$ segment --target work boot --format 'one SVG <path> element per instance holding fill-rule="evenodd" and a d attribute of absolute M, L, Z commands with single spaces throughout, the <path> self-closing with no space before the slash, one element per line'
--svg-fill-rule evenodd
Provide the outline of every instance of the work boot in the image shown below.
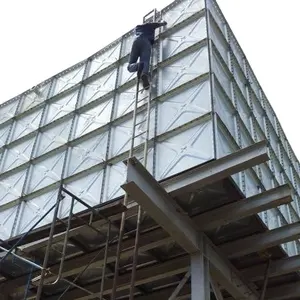
<path fill-rule="evenodd" d="M 143 73 L 141 76 L 142 84 L 143 84 L 143 88 L 146 90 L 148 90 L 150 86 L 149 77 L 147 74 Z"/>

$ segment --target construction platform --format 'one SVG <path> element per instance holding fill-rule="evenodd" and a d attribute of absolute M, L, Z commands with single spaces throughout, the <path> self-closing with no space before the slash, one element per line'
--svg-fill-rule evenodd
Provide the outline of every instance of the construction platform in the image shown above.
<path fill-rule="evenodd" d="M 116 299 L 129 299 L 129 288 L 134 281 L 134 299 L 210 299 L 300 299 L 300 280 L 298 270 L 300 266 L 300 256 L 287 257 L 280 244 L 299 238 L 300 226 L 298 222 L 269 231 L 257 214 L 261 211 L 289 203 L 291 199 L 291 188 L 287 185 L 283 185 L 246 199 L 231 178 L 233 174 L 251 168 L 268 160 L 266 143 L 260 142 L 219 159 L 214 160 L 181 173 L 158 184 L 138 160 L 133 157 L 127 161 L 127 179 L 123 186 L 132 201 L 126 208 L 121 198 L 63 220 L 57 220 L 54 227 L 55 231 L 52 241 L 49 241 L 50 226 L 45 226 L 29 233 L 16 248 L 14 255 L 9 254 L 1 267 L 1 299 L 36 299 L 37 290 L 41 283 L 40 271 L 35 266 L 20 260 L 19 256 L 42 265 L 47 249 L 49 256 L 47 270 L 43 279 L 42 299 L 54 300 L 59 299 L 111 299 L 114 284 L 116 288 Z M 144 211 L 140 226 L 139 247 L 135 278 L 132 280 L 132 272 L 138 203 Z M 117 277 L 115 273 L 115 266 L 120 220 L 123 212 L 127 214 Z M 67 195 L 77 201 L 81 200 L 62 188 L 62 199 L 56 203 L 63 202 Z M 17 237 L 7 241 L 6 246 L 10 248 L 21 238 Z M 65 239 L 68 222 L 69 226 L 67 242 Z M 65 244 L 65 260 L 62 259 Z"/>

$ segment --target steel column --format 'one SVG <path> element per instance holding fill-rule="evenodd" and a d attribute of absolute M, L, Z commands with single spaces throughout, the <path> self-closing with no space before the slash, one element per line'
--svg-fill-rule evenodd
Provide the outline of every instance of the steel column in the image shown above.
<path fill-rule="evenodd" d="M 200 252 L 195 253 L 191 255 L 191 295 L 192 295 L 191 299 L 194 300 L 210 300 L 210 292 L 209 269 L 209 262 L 207 258 L 204 253 L 205 253 L 205 249 L 202 253 Z"/>

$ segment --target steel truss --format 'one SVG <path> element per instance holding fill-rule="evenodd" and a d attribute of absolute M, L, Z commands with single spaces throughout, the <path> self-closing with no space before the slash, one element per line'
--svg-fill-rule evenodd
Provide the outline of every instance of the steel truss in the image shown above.
<path fill-rule="evenodd" d="M 159 184 L 138 160 L 133 157 L 126 161 L 128 170 L 126 183 L 122 187 L 128 194 L 129 205 L 108 203 L 99 208 L 93 208 L 62 186 L 56 204 L 52 209 L 53 221 L 44 238 L 34 243 L 27 242 L 35 228 L 23 235 L 9 250 L 1 245 L 2 253 L 6 252 L 1 261 L 1 272 L 5 273 L 4 263 L 14 257 L 31 266 L 30 270 L 24 275 L 6 280 L 0 290 L 5 299 L 40 299 L 109 299 L 115 282 L 116 250 L 120 248 L 118 280 L 116 286 L 115 299 L 152 299 L 156 297 L 163 299 L 231 299 L 256 299 L 287 299 L 300 294 L 295 284 L 282 285 L 283 292 L 278 292 L 278 287 L 269 287 L 268 282 L 274 277 L 296 271 L 300 261 L 299 257 L 286 258 L 282 261 L 272 257 L 272 251 L 266 250 L 285 241 L 296 238 L 300 228 L 297 223 L 261 233 L 216 246 L 207 235 L 210 231 L 250 217 L 254 214 L 291 201 L 291 192 L 288 186 L 284 185 L 240 201 L 229 203 L 200 214 L 190 215 L 174 200 L 188 195 L 196 189 L 204 188 L 227 178 L 233 174 L 252 167 L 268 160 L 266 143 L 261 142 L 254 145 L 176 176 Z M 239 271 L 228 258 L 241 256 L 260 251 L 265 251 L 263 263 Z M 99 242 L 96 248 L 90 250 L 78 240 L 78 234 L 85 233 L 87 229 L 95 234 Z M 181 248 L 180 254 L 173 258 L 162 259 L 161 247 L 175 243 Z M 140 220 L 140 231 L 138 253 L 135 241 L 138 207 L 147 212 Z M 63 219 L 58 218 L 59 209 L 64 202 L 70 200 L 71 208 L 67 217 Z M 39 264 L 31 259 L 37 248 L 45 247 L 43 263 Z M 120 225 L 120 212 L 127 210 L 121 245 L 119 237 Z M 97 267 L 101 269 L 92 283 L 85 282 L 86 274 Z M 76 201 L 88 209 L 84 214 L 74 214 L 73 209 Z M 59 258 L 53 264 L 53 246 L 62 242 Z M 74 256 L 70 251 L 70 243 L 82 248 L 81 254 Z M 160 280 L 159 287 L 152 290 L 148 284 L 154 284 Z M 150 258 L 143 262 L 143 256 Z M 16 291 L 22 291 L 17 296 Z M 284 292 L 285 287 L 288 297 Z"/>

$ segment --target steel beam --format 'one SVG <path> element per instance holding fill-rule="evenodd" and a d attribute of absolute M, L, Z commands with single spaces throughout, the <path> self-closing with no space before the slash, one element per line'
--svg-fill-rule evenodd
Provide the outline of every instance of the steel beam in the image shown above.
<path fill-rule="evenodd" d="M 283 204 L 286 204 L 292 201 L 291 194 L 291 190 L 288 185 L 283 185 L 254 196 L 232 203 L 202 214 L 197 217 L 197 224 L 203 231 L 213 229 L 244 218 L 252 215 Z"/>
<path fill-rule="evenodd" d="M 168 288 L 150 293 L 148 295 L 144 296 L 139 296 L 134 299 L 138 300 L 141 300 L 166 299 L 171 295 L 174 290 L 175 287 L 171 287 L 169 288 Z M 191 298 L 191 289 L 190 284 L 186 284 L 179 293 L 179 294 L 176 299 L 177 300 L 190 300 Z"/>
<path fill-rule="evenodd" d="M 173 192 L 172 196 L 185 193 L 202 187 L 209 184 L 219 181 L 239 172 L 270 160 L 267 153 L 267 144 L 265 140 L 257 143 L 211 162 L 205 164 L 185 172 L 170 179 L 162 183 L 162 185 L 168 193 Z"/>
<path fill-rule="evenodd" d="M 67 277 L 76 274 L 80 273 L 92 259 L 94 259 L 97 254 L 100 259 L 96 259 L 90 266 L 91 268 L 96 267 L 103 264 L 104 260 L 104 255 L 99 255 L 99 250 L 97 250 L 84 255 L 78 256 L 65 262 L 62 277 Z M 145 234 L 141 235 L 139 248 L 140 252 L 144 252 L 172 242 L 172 238 L 167 236 L 167 234 L 160 229 L 153 231 L 154 235 Z M 8 282 L 3 283 L 0 287 L 5 291 L 10 291 L 13 289 L 23 290 L 28 278 L 27 276 L 23 276 Z M 123 246 L 125 250 L 121 254 L 121 258 L 128 258 L 132 256 L 132 248 L 134 245 L 135 238 L 131 238 L 124 241 Z M 52 282 L 57 276 L 59 269 L 59 264 L 55 264 L 54 266 L 51 266 L 51 271 L 55 274 L 50 274 L 46 276 L 44 282 L 47 283 Z M 116 256 L 115 256 L 117 247 L 115 243 L 109 249 L 107 263 L 111 263 L 115 262 Z M 40 275 L 40 272 L 33 272 L 32 278 Z M 38 284 L 38 281 L 35 283 Z"/>
<path fill-rule="evenodd" d="M 230 259 L 236 258 L 279 245 L 288 242 L 295 240 L 300 238 L 300 221 L 292 224 L 287 225 L 268 231 L 248 237 L 224 244 L 219 247 Z"/>
<path fill-rule="evenodd" d="M 298 272 L 300 269 L 300 255 L 289 257 L 283 259 L 272 261 L 269 272 L 269 277 L 274 277 L 294 272 Z M 258 265 L 241 270 L 241 273 L 247 278 L 252 281 L 264 280 L 264 271 L 266 268 L 266 264 L 261 264 L 259 265 Z"/>
<path fill-rule="evenodd" d="M 232 266 L 228 260 L 219 253 L 211 242 L 204 235 L 199 233 L 191 219 L 185 215 L 181 215 L 175 208 L 173 199 L 170 196 L 152 176 L 142 165 L 137 159 L 133 158 L 128 160 L 127 173 L 127 183 L 122 186 L 132 200 L 138 202 L 149 215 L 188 253 L 193 254 L 201 251 L 204 239 L 207 249 L 207 256 L 212 266 L 211 272 L 218 282 L 223 285 L 228 292 L 234 297 L 241 299 L 258 299 L 257 293 L 244 283 L 236 269 Z M 226 171 L 224 165 L 221 173 L 230 175 L 230 171 Z M 211 173 L 214 173 L 212 168 Z"/>
<path fill-rule="evenodd" d="M 300 286 L 299 282 L 295 282 L 293 283 L 277 286 L 272 288 L 268 288 L 266 292 L 265 299 L 268 300 L 278 300 L 295 299 L 299 299 L 300 297 Z"/>
<path fill-rule="evenodd" d="M 137 271 L 135 285 L 137 286 L 149 283 L 153 281 L 159 280 L 170 277 L 187 272 L 189 269 L 189 257 L 185 256 L 175 260 L 170 260 L 164 263 L 142 268 Z M 84 287 L 96 294 L 93 295 L 89 295 L 76 289 L 70 291 L 65 294 L 63 298 L 65 300 L 74 300 L 72 299 L 82 300 L 95 299 L 100 293 L 99 282 L 91 284 Z M 131 271 L 129 273 L 119 276 L 117 291 L 119 292 L 129 290 L 131 281 Z M 104 284 L 104 290 L 103 295 L 110 295 L 112 290 L 113 279 L 107 278 Z M 52 296 L 47 300 L 53 300 L 57 299 L 57 296 Z"/>

